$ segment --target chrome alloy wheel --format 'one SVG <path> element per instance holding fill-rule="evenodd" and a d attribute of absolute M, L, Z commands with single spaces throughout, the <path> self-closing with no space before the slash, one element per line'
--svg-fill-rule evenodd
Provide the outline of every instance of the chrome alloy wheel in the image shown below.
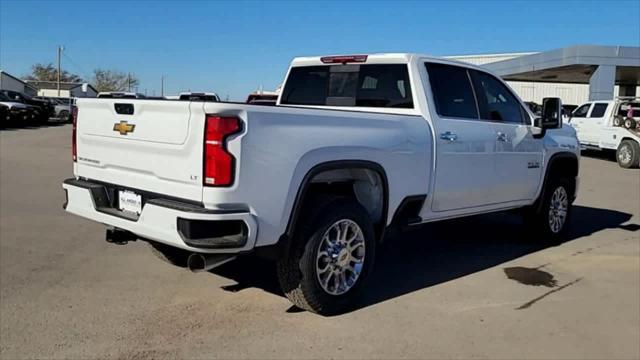
<path fill-rule="evenodd" d="M 568 196 L 566 191 L 563 186 L 557 187 L 552 195 L 550 203 L 548 220 L 551 231 L 556 234 L 562 230 L 567 217 L 568 207 Z"/>
<path fill-rule="evenodd" d="M 625 144 L 619 149 L 618 154 L 618 158 L 621 163 L 626 164 L 630 163 L 632 159 L 632 155 L 630 146 L 626 144 Z"/>
<path fill-rule="evenodd" d="M 318 248 L 316 260 L 316 272 L 319 283 L 325 292 L 332 295 L 341 295 L 349 291 L 356 283 L 362 271 L 365 257 L 365 240 L 361 227 L 355 222 L 348 219 L 341 219 L 332 224 L 324 233 Z"/>

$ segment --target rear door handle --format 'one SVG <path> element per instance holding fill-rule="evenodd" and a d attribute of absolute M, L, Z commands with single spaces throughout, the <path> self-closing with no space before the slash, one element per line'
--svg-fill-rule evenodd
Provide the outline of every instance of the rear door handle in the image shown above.
<path fill-rule="evenodd" d="M 502 142 L 507 142 L 508 140 L 508 138 L 506 134 L 498 131 L 496 140 Z"/>
<path fill-rule="evenodd" d="M 448 131 L 445 132 L 440 134 L 440 139 L 445 140 L 451 142 L 455 142 L 457 139 L 457 135 Z"/>

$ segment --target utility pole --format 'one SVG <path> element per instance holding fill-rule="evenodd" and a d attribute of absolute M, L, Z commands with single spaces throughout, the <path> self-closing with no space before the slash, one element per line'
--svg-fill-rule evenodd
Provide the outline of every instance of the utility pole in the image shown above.
<path fill-rule="evenodd" d="M 131 76 L 129 72 L 127 75 L 128 91 L 129 92 L 131 92 Z"/>
<path fill-rule="evenodd" d="M 58 47 L 57 56 L 57 96 L 60 97 L 60 93 L 61 89 L 60 90 L 61 72 L 61 54 L 64 49 L 63 45 Z"/>
<path fill-rule="evenodd" d="M 163 74 L 161 77 L 161 96 L 164 96 L 164 80 L 165 76 Z"/>

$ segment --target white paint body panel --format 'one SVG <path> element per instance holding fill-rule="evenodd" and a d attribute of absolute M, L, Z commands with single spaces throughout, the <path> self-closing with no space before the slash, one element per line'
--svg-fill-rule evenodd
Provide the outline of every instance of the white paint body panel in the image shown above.
<path fill-rule="evenodd" d="M 512 140 L 506 148 L 495 145 L 495 133 L 502 128 L 492 122 L 448 120 L 438 118 L 430 105 L 431 97 L 424 62 L 433 60 L 483 70 L 472 65 L 409 54 L 370 55 L 367 63 L 408 63 L 415 109 L 347 108 L 299 106 L 262 106 L 227 103 L 123 99 L 78 99 L 78 161 L 74 166 L 74 177 L 105 182 L 202 203 L 208 209 L 248 209 L 252 239 L 247 246 L 264 246 L 276 243 L 285 230 L 304 176 L 316 165 L 337 160 L 361 160 L 377 163 L 384 169 L 388 182 L 388 207 L 386 223 L 390 223 L 397 208 L 406 196 L 428 194 L 420 215 L 424 222 L 532 204 L 540 192 L 546 161 L 556 152 L 578 153 L 577 139 L 571 127 L 551 131 L 542 139 L 532 139 L 530 124 L 501 129 L 507 132 Z M 201 178 L 205 113 L 239 117 L 243 124 L 242 131 L 227 140 L 227 149 L 236 158 L 235 181 L 229 188 L 203 187 Z M 175 246 L 189 249 L 166 223 L 175 223 L 175 216 L 190 217 L 168 209 L 161 214 L 157 206 L 144 206 L 140 220 L 136 223 L 95 211 L 86 190 L 71 189 L 66 185 L 69 196 L 69 212 Z M 465 142 L 461 145 L 445 144 L 435 135 L 449 129 L 457 132 Z M 121 120 L 136 125 L 135 132 L 120 136 L 112 127 Z M 136 107 L 133 115 L 117 115 L 114 110 L 114 103 L 130 103 Z M 294 59 L 294 66 L 321 64 L 319 57 Z M 540 169 L 527 170 L 527 161 L 540 161 Z M 215 215 L 222 218 L 233 215 Z"/>

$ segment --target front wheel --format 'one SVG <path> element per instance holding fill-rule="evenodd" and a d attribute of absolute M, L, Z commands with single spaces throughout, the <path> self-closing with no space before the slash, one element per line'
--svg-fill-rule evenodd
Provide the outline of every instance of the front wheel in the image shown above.
<path fill-rule="evenodd" d="M 543 241 L 553 244 L 557 244 L 566 238 L 568 228 L 568 224 L 572 208 L 572 201 L 571 196 L 574 188 L 569 180 L 565 178 L 559 178 L 551 180 L 542 195 L 541 202 L 534 205 L 525 211 L 525 222 L 531 233 L 538 237 Z"/>
<path fill-rule="evenodd" d="M 637 168 L 640 164 L 640 145 L 638 142 L 631 140 L 623 140 L 620 144 L 616 152 L 616 158 L 619 165 L 624 168 Z"/>
<path fill-rule="evenodd" d="M 366 210 L 357 202 L 349 198 L 331 198 L 331 200 L 307 213 L 299 230 L 292 240 L 289 255 L 278 262 L 278 278 L 283 291 L 289 300 L 299 308 L 325 315 L 340 313 L 355 303 L 373 266 L 376 244 L 373 225 Z"/>

